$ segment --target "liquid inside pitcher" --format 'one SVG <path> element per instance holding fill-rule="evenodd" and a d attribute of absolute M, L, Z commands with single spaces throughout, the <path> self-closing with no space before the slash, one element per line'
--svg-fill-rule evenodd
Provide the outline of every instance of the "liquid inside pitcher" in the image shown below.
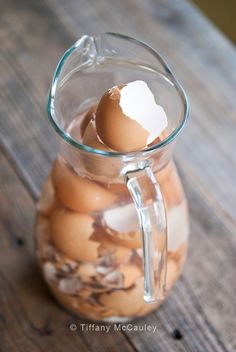
<path fill-rule="evenodd" d="M 172 158 L 174 140 L 183 126 L 187 116 L 185 96 L 167 67 L 159 57 L 146 46 L 130 38 L 113 34 L 108 34 L 95 37 L 82 37 L 63 57 L 57 68 L 49 98 L 49 116 L 60 137 L 60 151 L 44 184 L 37 207 L 36 236 L 36 250 L 37 258 L 42 274 L 52 293 L 62 306 L 89 319 L 109 321 L 124 321 L 145 315 L 158 307 L 163 299 L 157 299 L 151 304 L 146 303 L 143 297 L 145 289 L 150 294 L 150 286 L 156 286 L 157 297 L 161 297 L 160 277 L 163 276 L 163 285 L 166 296 L 181 273 L 186 256 L 188 237 L 188 213 L 186 200 L 180 179 Z M 103 93 L 110 87 L 140 78 L 148 83 L 161 105 L 165 108 L 169 121 L 168 127 L 162 138 L 145 150 L 132 153 L 120 153 L 103 151 L 81 144 L 81 132 L 86 114 L 99 100 Z M 153 274 L 154 282 L 150 283 L 150 264 Z M 165 222 L 164 228 L 161 220 Z"/>

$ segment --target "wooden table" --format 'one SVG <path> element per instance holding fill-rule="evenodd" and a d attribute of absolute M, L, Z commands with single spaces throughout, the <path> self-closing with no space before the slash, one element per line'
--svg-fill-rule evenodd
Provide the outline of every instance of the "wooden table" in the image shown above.
<path fill-rule="evenodd" d="M 236 347 L 236 149 L 236 50 L 191 4 L 183 0 L 77 0 L 0 0 L 0 56 L 1 171 L 0 280 L 0 352 L 69 351 L 161 351 L 165 352 L 180 351 L 202 352 L 235 351 Z M 82 332 L 79 324 L 83 323 L 59 308 L 50 295 L 38 273 L 35 262 L 33 244 L 34 203 L 39 194 L 40 187 L 56 154 L 57 148 L 56 135 L 48 123 L 45 111 L 45 99 L 54 68 L 63 51 L 84 33 L 102 32 L 106 30 L 125 33 L 145 41 L 161 51 L 176 73 L 190 97 L 191 113 L 189 124 L 178 144 L 175 156 L 180 169 L 190 206 L 191 220 L 191 241 L 188 259 L 184 273 L 168 299 L 161 309 L 139 322 L 157 326 L 157 333 L 128 331 L 124 332 Z M 70 324 L 77 324 L 77 331 L 71 331 Z"/>

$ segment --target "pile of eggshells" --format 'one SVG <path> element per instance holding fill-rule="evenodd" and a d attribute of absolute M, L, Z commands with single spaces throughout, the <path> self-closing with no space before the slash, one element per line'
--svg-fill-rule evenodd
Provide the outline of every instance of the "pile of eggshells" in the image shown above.
<path fill-rule="evenodd" d="M 53 294 L 62 305 L 68 309 L 91 319 L 102 320 L 139 317 L 146 314 L 156 308 L 158 304 L 152 305 L 145 304 L 143 298 L 143 276 L 142 241 L 136 211 L 125 184 L 103 184 L 78 175 L 73 169 L 58 158 L 54 164 L 50 174 L 44 185 L 38 204 L 38 213 L 36 225 L 36 237 L 37 257 L 43 275 Z M 133 97 L 132 82 L 126 85 L 112 88 L 101 99 L 97 107 L 93 107 L 85 116 L 81 126 L 81 133 L 85 144 L 97 149 L 107 150 L 130 151 L 139 150 L 144 148 L 158 138 L 166 127 L 166 121 L 162 121 L 154 133 L 150 122 L 145 121 L 145 134 L 141 139 L 136 137 L 143 135 L 140 127 L 144 112 L 130 109 L 127 98 L 132 101 Z M 155 174 L 161 187 L 167 211 L 168 233 L 167 289 L 169 291 L 181 272 L 185 257 L 187 247 L 188 227 L 188 217 L 186 203 L 180 181 L 174 164 L 170 161 L 167 166 Z M 122 143 L 119 134 L 126 135 L 129 129 L 137 131 Z M 149 101 L 147 105 L 153 109 L 150 113 L 157 113 L 152 105 L 153 101 L 149 95 Z M 111 113 L 117 121 L 115 130 L 111 125 Z M 144 81 L 134 81 L 139 83 L 140 94 L 143 94 Z M 126 117 L 134 114 L 139 117 L 139 121 Z M 124 127 L 121 119 L 126 119 L 129 126 Z M 164 116 L 163 109 L 158 107 L 159 112 Z M 129 86 L 129 92 L 121 92 Z"/>

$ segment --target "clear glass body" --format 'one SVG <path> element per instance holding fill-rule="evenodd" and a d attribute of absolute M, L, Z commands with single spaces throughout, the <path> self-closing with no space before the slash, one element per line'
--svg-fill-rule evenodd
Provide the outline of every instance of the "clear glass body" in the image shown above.
<path fill-rule="evenodd" d="M 128 38 L 112 34 L 95 37 L 84 37 L 67 52 L 58 66 L 50 94 L 49 105 L 51 121 L 61 137 L 60 152 L 43 187 L 37 208 L 36 232 L 36 249 L 38 262 L 43 276 L 53 294 L 62 306 L 92 320 L 122 321 L 145 315 L 159 306 L 162 301 L 156 300 L 154 304 L 145 303 L 143 296 L 144 287 L 149 294 L 151 286 L 156 286 L 163 275 L 167 294 L 181 273 L 186 255 L 188 238 L 188 214 L 186 200 L 179 176 L 172 158 L 172 154 L 175 138 L 183 126 L 187 115 L 184 93 L 170 72 L 167 66 L 142 44 Z M 100 151 L 81 144 L 80 130 L 82 118 L 90 107 L 95 104 L 106 90 L 112 86 L 137 79 L 141 79 L 147 82 L 165 110 L 169 119 L 168 129 L 163 138 L 143 151 L 125 154 Z M 165 227 L 161 226 L 157 216 L 161 212 Z M 153 186 L 154 182 L 161 191 L 160 197 Z M 150 271 L 156 264 L 160 271 Z M 152 272 L 157 279 L 151 282 Z M 138 176 L 133 176 L 133 172 L 138 172 Z M 149 230 L 153 242 L 148 237 Z M 150 170 L 143 175 L 143 170 Z M 152 246 L 156 251 L 151 252 Z"/>

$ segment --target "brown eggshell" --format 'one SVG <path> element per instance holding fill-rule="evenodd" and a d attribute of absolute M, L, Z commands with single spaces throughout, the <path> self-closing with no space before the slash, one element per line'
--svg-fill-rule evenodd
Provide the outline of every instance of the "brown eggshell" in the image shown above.
<path fill-rule="evenodd" d="M 49 286 L 50 290 L 59 303 L 64 307 L 72 311 L 77 311 L 78 313 L 79 303 L 79 297 L 63 293 L 59 290 L 56 284 L 50 284 Z"/>
<path fill-rule="evenodd" d="M 117 245 L 105 237 L 101 240 L 101 241 L 100 245 L 98 249 L 98 254 L 100 258 L 102 258 L 108 256 L 112 256 L 113 260 L 113 262 L 117 264 L 125 262 L 129 257 L 131 254 L 131 253 L 130 249 L 124 247 L 119 245 Z"/>
<path fill-rule="evenodd" d="M 120 233 L 113 231 L 110 228 L 108 231 L 111 241 L 119 245 L 132 249 L 137 249 L 142 247 L 142 236 L 140 232 L 138 231 L 131 232 L 125 233 Z"/>
<path fill-rule="evenodd" d="M 42 188 L 39 200 L 37 204 L 37 209 L 41 214 L 46 216 L 49 215 L 56 203 L 55 198 L 55 193 L 51 178 L 50 175 L 45 181 Z"/>
<path fill-rule="evenodd" d="M 182 185 L 177 171 L 175 166 L 173 162 L 169 162 L 163 169 L 156 173 L 155 174 L 156 178 L 159 183 L 166 207 L 169 208 L 178 205 L 183 200 L 184 196 Z"/>
<path fill-rule="evenodd" d="M 101 295 L 99 300 L 104 306 L 114 310 L 118 311 L 119 315 L 124 316 L 131 317 L 135 316 L 137 312 L 141 309 L 143 302 L 143 278 L 141 278 L 136 280 L 135 286 L 127 290 L 117 290 L 110 293 L 106 293 Z"/>
<path fill-rule="evenodd" d="M 84 161 L 85 169 L 91 174 L 97 176 L 102 176 L 102 179 L 108 177 L 108 178 L 119 175 L 120 163 L 119 159 L 97 155 L 92 155 L 94 154 L 89 155 L 85 154 L 84 157 Z M 91 121 L 88 125 L 85 131 L 83 139 L 83 144 L 98 150 L 107 151 L 111 151 L 111 149 L 103 144 L 98 138 L 97 135 L 94 123 Z"/>
<path fill-rule="evenodd" d="M 128 152 L 135 151 L 143 149 L 146 145 L 149 134 L 138 122 L 130 118 L 123 114 L 122 110 L 119 105 L 120 97 L 120 90 L 123 86 L 118 87 L 114 87 L 106 92 L 101 99 L 98 105 L 95 119 L 97 132 L 102 142 L 114 150 L 122 152 Z"/>
<path fill-rule="evenodd" d="M 175 261 L 171 260 L 168 260 L 167 263 L 167 267 L 166 284 L 166 290 L 167 292 L 171 289 L 173 285 L 176 281 L 178 277 L 178 267 Z"/>
<path fill-rule="evenodd" d="M 91 107 L 85 115 L 81 123 L 80 128 L 81 135 L 83 138 L 86 129 L 90 121 L 95 119 L 95 115 L 97 107 L 97 105 L 95 105 Z"/>
<path fill-rule="evenodd" d="M 92 121 L 90 121 L 85 130 L 83 138 L 83 144 L 84 144 L 93 148 L 105 151 L 110 151 L 112 150 L 101 142 L 99 140 L 97 136 L 97 134 L 94 122 Z"/>
<path fill-rule="evenodd" d="M 96 276 L 96 270 L 94 266 L 90 263 L 82 263 L 79 267 L 77 271 L 78 274 L 80 278 L 83 282 L 90 282 L 93 276 Z"/>
<path fill-rule="evenodd" d="M 57 160 L 54 164 L 52 172 L 52 178 L 56 193 L 60 201 L 67 207 L 73 210 L 80 212 L 88 212 L 97 211 L 107 207 L 114 203 L 116 196 L 102 187 L 93 182 L 81 177 L 69 169 L 66 165 L 62 163 Z"/>
<path fill-rule="evenodd" d="M 159 143 L 168 137 L 170 133 L 166 130 L 164 130 L 161 134 L 160 136 L 159 136 L 151 142 L 148 146 L 153 146 Z"/>
<path fill-rule="evenodd" d="M 127 199 L 131 197 L 128 189 L 125 183 L 109 183 L 104 185 L 109 191 L 118 195 L 119 196 L 127 198 Z"/>
<path fill-rule="evenodd" d="M 185 257 L 187 252 L 187 247 L 188 249 L 187 243 L 182 243 L 184 244 L 181 244 L 177 250 L 173 252 L 169 252 L 168 254 L 168 258 L 169 258 L 177 262 L 182 261 L 180 260 L 184 260 Z"/>
<path fill-rule="evenodd" d="M 97 258 L 97 251 L 99 244 L 89 239 L 92 234 L 93 230 L 93 218 L 87 215 L 83 214 L 76 213 L 66 210 L 57 209 L 53 211 L 52 215 L 50 217 L 50 228 L 51 232 L 52 240 L 55 245 L 59 250 L 70 258 L 75 260 L 82 261 L 95 261 Z"/>
<path fill-rule="evenodd" d="M 130 287 L 132 285 L 136 282 L 136 280 L 142 276 L 142 272 L 140 270 L 136 265 L 131 264 L 127 264 L 125 265 L 121 265 L 118 269 L 122 274 L 124 278 L 124 283 L 123 287 L 126 288 Z"/>
<path fill-rule="evenodd" d="M 106 310 L 104 308 L 97 304 L 91 304 L 88 302 L 83 298 L 79 296 L 74 296 L 67 294 L 61 292 L 56 285 L 51 285 L 51 283 L 49 287 L 54 296 L 61 305 L 71 311 L 74 312 L 81 314 L 83 316 L 93 319 L 97 320 L 101 319 L 100 313 L 104 314 Z"/>

